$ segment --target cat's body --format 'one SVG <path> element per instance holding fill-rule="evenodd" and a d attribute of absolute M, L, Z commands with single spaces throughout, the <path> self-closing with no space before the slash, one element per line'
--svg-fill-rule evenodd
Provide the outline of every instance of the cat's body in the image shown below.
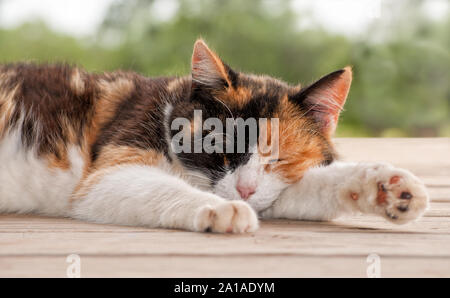
<path fill-rule="evenodd" d="M 417 219 L 426 208 L 428 200 L 423 184 L 408 172 L 377 164 L 348 164 L 336 162 L 331 138 L 351 84 L 351 72 L 349 68 L 330 74 L 308 88 L 293 87 L 272 78 L 236 73 L 221 61 L 202 41 L 198 41 L 194 49 L 192 75 L 180 78 L 148 78 L 132 73 L 90 74 L 80 69 L 63 65 L 44 65 L 20 64 L 0 66 L 0 213 L 36 213 L 54 216 L 65 216 L 96 222 L 185 229 L 198 231 L 233 232 L 254 231 L 258 225 L 257 216 L 301 219 L 328 220 L 346 213 L 359 212 L 378 214 L 399 223 Z M 176 151 L 173 142 L 180 130 L 173 126 L 177 119 L 185 119 L 192 129 L 186 139 L 193 140 L 192 149 L 198 141 L 194 135 L 199 132 L 201 145 L 215 126 L 211 125 L 204 131 L 197 126 L 196 111 L 201 113 L 202 120 L 214 118 L 228 128 L 226 119 L 277 119 L 277 155 L 269 160 L 257 149 L 263 130 L 274 131 L 276 126 L 258 122 L 256 143 L 244 138 L 244 152 Z M 221 138 L 213 138 L 213 146 L 229 143 L 229 134 L 220 134 Z M 239 147 L 239 132 L 231 148 Z M 275 144 L 275 138 L 268 132 L 268 143 Z"/>

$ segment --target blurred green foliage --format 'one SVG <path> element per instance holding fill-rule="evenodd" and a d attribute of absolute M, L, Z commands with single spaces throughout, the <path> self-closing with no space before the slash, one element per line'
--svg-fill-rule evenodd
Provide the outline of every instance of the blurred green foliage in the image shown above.
<path fill-rule="evenodd" d="M 53 62 L 62 60 L 82 65 L 89 70 L 98 71 L 120 69 L 131 69 L 150 76 L 167 75 L 183 75 L 188 73 L 193 41 L 202 36 L 221 56 L 231 67 L 245 72 L 264 73 L 280 78 L 294 84 L 300 83 L 307 84 L 323 75 L 347 65 L 353 65 L 355 78 L 349 98 L 338 129 L 338 136 L 450 136 L 450 16 L 436 22 L 425 15 L 421 7 L 423 0 L 390 1 L 381 18 L 374 19 L 364 36 L 351 37 L 330 33 L 318 26 L 312 26 L 308 29 L 299 29 L 299 19 L 305 16 L 292 10 L 289 1 L 239 0 L 178 0 L 176 13 L 168 19 L 159 16 L 152 0 L 121 0 L 112 4 L 102 26 L 94 37 L 79 39 L 51 31 L 44 23 L 35 22 L 23 25 L 17 29 L 0 30 L 0 63 L 22 60 L 45 61 Z"/>

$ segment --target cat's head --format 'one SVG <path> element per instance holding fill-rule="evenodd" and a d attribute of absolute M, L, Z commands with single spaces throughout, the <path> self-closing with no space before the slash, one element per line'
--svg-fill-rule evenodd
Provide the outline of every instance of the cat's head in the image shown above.
<path fill-rule="evenodd" d="M 352 81 L 352 71 L 349 67 L 333 72 L 307 87 L 291 86 L 279 80 L 270 77 L 244 74 L 233 70 L 220 59 L 203 41 L 199 40 L 195 44 L 192 59 L 192 81 L 189 98 L 173 106 L 170 117 L 172 144 L 176 158 L 188 171 L 200 185 L 212 186 L 214 192 L 224 198 L 231 200 L 246 200 L 255 210 L 260 211 L 270 206 L 286 187 L 300 180 L 307 169 L 311 167 L 330 164 L 335 157 L 332 141 L 340 113 L 345 102 Z"/>

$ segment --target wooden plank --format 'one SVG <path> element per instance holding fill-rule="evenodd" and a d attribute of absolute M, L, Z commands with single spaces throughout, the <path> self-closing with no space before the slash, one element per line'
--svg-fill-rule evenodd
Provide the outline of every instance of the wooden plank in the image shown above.
<path fill-rule="evenodd" d="M 204 256 L 200 257 L 184 256 L 155 257 L 149 256 L 115 256 L 97 257 L 81 255 L 81 277 L 175 277 L 182 278 L 195 277 L 199 278 L 216 277 L 267 277 L 367 277 L 368 264 L 366 255 L 349 257 L 336 255 L 327 257 L 301 256 L 242 256 Z M 450 258 L 390 257 L 380 255 L 380 271 L 381 277 L 450 277 Z M 66 256 L 38 257 L 0 257 L 0 277 L 66 277 L 67 265 Z"/>
<path fill-rule="evenodd" d="M 450 187 L 450 176 L 430 176 L 420 175 L 417 177 L 420 177 L 425 184 L 430 188 L 447 189 L 447 191 Z M 448 196 L 450 193 L 448 192 L 447 193 Z"/>
<path fill-rule="evenodd" d="M 432 203 L 430 209 L 423 218 L 418 221 L 403 225 L 398 225 L 392 224 L 379 217 L 364 215 L 347 217 L 341 219 L 337 219 L 332 222 L 315 222 L 283 220 L 266 220 L 262 221 L 262 227 L 267 228 L 273 226 L 278 226 L 282 225 L 287 228 L 298 229 L 311 229 L 312 231 L 349 232 L 356 229 L 365 230 L 377 230 L 385 232 L 398 233 L 419 232 L 450 233 L 448 229 L 449 217 L 435 218 L 431 213 L 428 217 L 428 212 L 444 211 L 449 209 L 449 203 Z M 130 227 L 111 225 L 105 225 L 88 223 L 70 219 L 49 218 L 45 217 L 18 215 L 0 215 L 0 234 L 15 233 L 21 234 L 26 233 L 66 233 L 70 232 L 83 233 L 178 233 L 183 231 L 160 229 L 151 229 L 143 227 Z"/>
<path fill-rule="evenodd" d="M 110 233 L 145 233 L 163 231 L 168 231 L 173 232 L 172 230 L 156 229 L 149 229 L 142 227 L 130 227 L 111 225 L 105 225 L 89 223 L 70 219 L 41 217 L 37 216 L 21 215 L 0 215 L 0 233 L 26 233 L 59 232 L 63 233 L 70 232 L 82 232 L 91 233 L 95 232 Z M 355 216 L 349 217 L 344 220 L 336 220 L 332 223 L 308 222 L 282 221 L 264 221 L 265 224 L 284 222 L 302 227 L 306 226 L 311 227 L 316 226 L 318 230 L 328 229 L 333 232 L 337 227 L 343 231 L 350 231 L 354 228 L 368 229 L 369 230 L 373 228 L 373 224 L 377 224 L 377 229 L 382 229 L 400 232 L 421 232 L 433 230 L 435 232 L 448 232 L 446 225 L 450 219 L 450 202 L 432 202 L 429 210 L 426 212 L 425 217 L 434 217 L 438 216 L 447 218 L 436 220 L 425 218 L 418 222 L 412 223 L 402 226 L 397 226 L 386 222 L 378 217 L 366 216 Z M 355 224 L 354 227 L 348 225 Z"/>
<path fill-rule="evenodd" d="M 151 230 L 141 227 L 131 227 L 112 225 L 106 225 L 89 223 L 65 218 L 51 218 L 42 216 L 24 215 L 0 215 L 0 233 L 5 233 L 16 232 L 21 233 L 58 232 L 64 233 L 71 232 L 85 232 L 89 233 L 96 232 L 103 232 L 107 233 L 110 232 L 120 233 L 139 232 L 143 231 L 147 232 Z"/>
<path fill-rule="evenodd" d="M 432 176 L 447 176 L 447 183 L 450 176 L 450 138 L 413 138 L 409 139 L 403 138 L 398 139 L 396 138 L 383 139 L 373 138 L 358 138 L 354 139 L 344 138 L 337 138 L 335 141 L 337 149 L 343 160 L 356 161 L 368 161 L 389 162 L 397 166 L 409 169 L 417 175 L 421 176 L 425 175 Z"/>
<path fill-rule="evenodd" d="M 430 195 L 431 201 L 438 202 L 450 202 L 450 186 L 448 187 L 442 187 L 430 186 L 428 185 L 427 187 L 429 195 Z"/>
<path fill-rule="evenodd" d="M 362 215 L 339 219 L 332 222 L 303 222 L 283 220 L 263 221 L 259 231 L 251 235 L 222 235 L 194 233 L 175 230 L 153 229 L 91 224 L 68 219 L 60 219 L 20 215 L 0 215 L 0 277 L 64 277 L 67 268 L 66 257 L 70 254 L 80 254 L 82 261 L 82 276 L 89 277 L 230 277 L 345 277 L 365 277 L 367 266 L 366 259 L 368 254 L 375 253 L 381 256 L 381 272 L 383 277 L 450 277 L 450 143 L 450 139 L 337 139 L 338 148 L 345 160 L 360 161 L 386 161 L 413 171 L 427 184 L 432 201 L 430 208 L 421 220 L 404 226 L 393 225 L 377 217 Z"/>
<path fill-rule="evenodd" d="M 54 231 L 56 232 L 43 231 L 36 233 L 31 230 L 20 232 L 0 233 L 0 256 L 41 255 L 65 255 L 75 253 L 93 255 L 104 255 L 121 254 L 130 255 L 137 254 L 166 256 L 175 255 L 203 256 L 214 255 L 336 255 L 363 255 L 375 252 L 389 256 L 439 256 L 446 257 L 450 256 L 450 218 L 427 217 L 416 223 L 406 226 L 395 226 L 375 218 L 364 217 L 363 221 L 356 219 L 343 219 L 334 223 L 319 223 L 288 221 L 277 221 L 263 222 L 261 229 L 252 235 L 227 235 L 192 233 L 182 231 L 158 229 L 150 229 L 137 232 L 79 232 L 75 229 L 71 232 Z"/>
<path fill-rule="evenodd" d="M 426 217 L 445 217 L 449 218 L 450 216 L 450 200 L 443 202 L 432 202 L 429 209 L 425 214 Z"/>

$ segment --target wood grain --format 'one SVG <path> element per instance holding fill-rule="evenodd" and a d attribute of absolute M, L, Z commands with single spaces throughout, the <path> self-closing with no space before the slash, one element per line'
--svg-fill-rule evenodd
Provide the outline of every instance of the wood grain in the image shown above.
<path fill-rule="evenodd" d="M 302 222 L 278 220 L 262 222 L 260 230 L 252 235 L 225 235 L 203 234 L 172 230 L 152 229 L 91 224 L 73 220 L 20 215 L 0 215 L 0 277 L 65 277 L 68 264 L 65 258 L 71 254 L 80 254 L 82 277 L 311 277 L 366 277 L 367 255 L 375 253 L 381 257 L 381 273 L 383 277 L 450 277 L 450 139 L 337 139 L 337 144 L 343 160 L 358 161 L 386 161 L 411 170 L 424 180 L 428 187 L 432 202 L 431 207 L 421 220 L 404 226 L 397 226 L 372 216 L 358 216 L 340 219 L 333 222 Z"/>

